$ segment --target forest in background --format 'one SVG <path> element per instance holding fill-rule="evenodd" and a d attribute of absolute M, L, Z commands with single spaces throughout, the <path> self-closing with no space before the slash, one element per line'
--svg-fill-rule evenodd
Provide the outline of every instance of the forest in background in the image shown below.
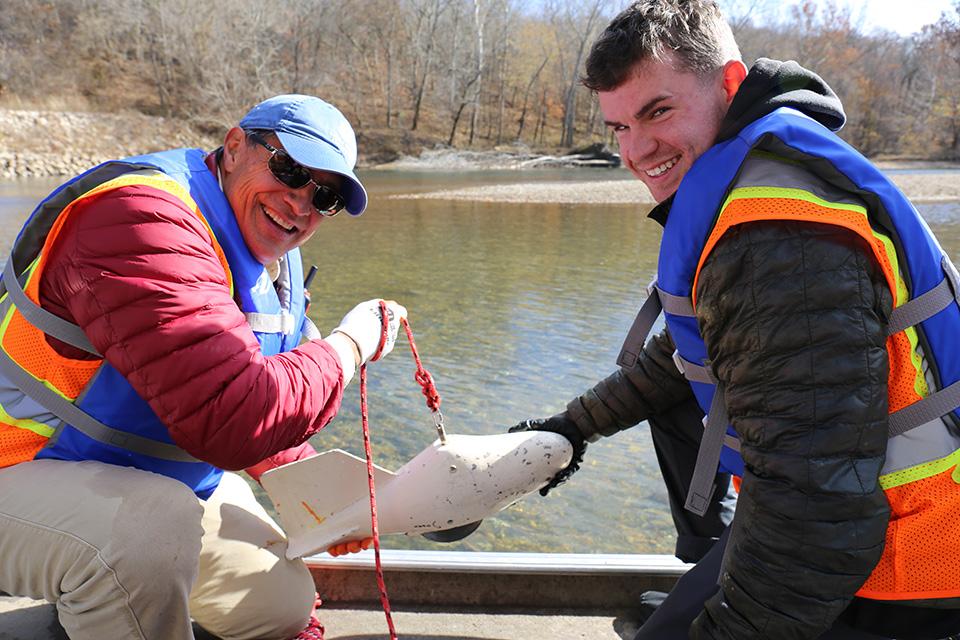
<path fill-rule="evenodd" d="M 439 144 L 480 149 L 519 143 L 537 149 L 566 149 L 597 141 L 610 142 L 594 97 L 579 84 L 584 59 L 595 36 L 626 3 L 621 0 L 280 0 L 255 0 L 0 0 L 0 107 L 109 112 L 133 111 L 187 120 L 198 132 L 213 133 L 236 121 L 255 101 L 276 93 L 299 92 L 316 94 L 336 104 L 354 124 L 362 147 L 381 161 Z M 843 100 L 849 120 L 841 135 L 868 155 L 960 160 L 960 0 L 936 22 L 909 38 L 888 32 L 864 33 L 851 11 L 831 2 L 801 1 L 784 11 L 769 0 L 727 0 L 723 5 L 748 64 L 759 56 L 794 60 L 822 75 Z"/>

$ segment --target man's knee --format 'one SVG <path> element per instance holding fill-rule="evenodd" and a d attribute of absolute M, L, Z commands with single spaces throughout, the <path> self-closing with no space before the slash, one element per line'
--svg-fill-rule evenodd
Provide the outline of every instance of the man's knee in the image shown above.
<path fill-rule="evenodd" d="M 113 535 L 103 554 L 106 561 L 112 565 L 122 580 L 132 582 L 128 588 L 140 590 L 176 590 L 184 599 L 188 595 L 197 574 L 202 536 L 202 509 L 196 496 L 186 485 L 168 478 L 147 473 L 148 478 L 122 499 L 115 518 Z"/>
<path fill-rule="evenodd" d="M 250 488 L 242 478 L 230 473 L 224 475 L 221 485 L 205 505 L 204 525 L 205 533 L 200 562 L 200 573 L 191 596 L 191 610 L 196 621 L 207 630 L 219 636 L 234 639 L 257 638 L 290 638 L 301 631 L 313 609 L 315 590 L 309 571 L 301 561 L 285 559 L 286 541 L 269 516 L 257 502 Z"/>
<path fill-rule="evenodd" d="M 271 573 L 269 580 L 264 583 L 258 608 L 261 612 L 264 626 L 273 629 L 268 637 L 282 639 L 294 637 L 303 629 L 314 610 L 316 599 L 316 589 L 309 571 L 300 560 L 294 561 L 281 561 L 283 568 L 275 574 Z"/>
<path fill-rule="evenodd" d="M 306 566 L 299 560 L 289 561 L 279 558 L 270 569 L 263 568 L 260 572 L 234 578 L 224 575 L 197 585 L 192 595 L 191 611 L 195 620 L 208 631 L 220 637 L 242 640 L 252 639 L 281 640 L 294 637 L 303 629 L 314 609 L 316 595 L 313 580 Z"/>
<path fill-rule="evenodd" d="M 12 592 L 57 602 L 61 620 L 73 638 L 106 637 L 98 632 L 102 629 L 120 630 L 109 637 L 182 637 L 189 632 L 188 596 L 198 570 L 202 531 L 202 510 L 194 493 L 182 483 L 151 473 L 99 463 L 44 460 L 21 464 L 3 474 L 10 492 L 1 502 L 5 515 L 0 520 L 0 586 Z"/>

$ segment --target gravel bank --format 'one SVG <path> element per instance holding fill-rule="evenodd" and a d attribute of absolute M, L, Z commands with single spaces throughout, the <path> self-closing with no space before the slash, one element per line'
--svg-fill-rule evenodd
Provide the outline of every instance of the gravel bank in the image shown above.
<path fill-rule="evenodd" d="M 210 148 L 220 142 L 197 133 L 181 121 L 132 113 L 116 114 L 31 110 L 0 109 L 0 179 L 13 179 L 25 177 L 72 176 L 106 160 L 170 148 L 196 146 Z"/>
<path fill-rule="evenodd" d="M 220 135 L 200 134 L 183 121 L 134 113 L 118 114 L 8 109 L 0 109 L 0 180 L 28 177 L 47 177 L 75 175 L 104 160 L 175 147 L 213 148 L 221 142 Z M 395 196 L 399 198 L 419 198 L 512 203 L 585 203 L 632 204 L 653 202 L 645 187 L 635 180 L 614 180 L 496 185 Z M 382 167 L 395 169 L 458 170 L 501 168 L 522 169 L 531 158 L 521 149 L 485 151 L 427 150 L 417 159 L 408 158 Z M 938 164 L 939 168 L 954 168 L 954 173 L 898 173 L 892 178 L 908 196 L 919 202 L 943 202 L 960 201 L 960 174 L 958 165 Z M 931 165 L 911 163 L 905 166 L 888 163 L 883 166 L 906 169 Z"/>
<path fill-rule="evenodd" d="M 503 203 L 609 204 L 615 205 L 654 204 L 649 192 L 638 180 L 614 180 L 610 181 L 583 181 L 545 182 L 482 186 L 413 194 L 394 195 L 390 197 L 401 199 L 427 199 L 460 200 Z M 960 202 L 960 169 L 951 172 L 895 174 L 890 176 L 902 191 L 915 202 Z"/>

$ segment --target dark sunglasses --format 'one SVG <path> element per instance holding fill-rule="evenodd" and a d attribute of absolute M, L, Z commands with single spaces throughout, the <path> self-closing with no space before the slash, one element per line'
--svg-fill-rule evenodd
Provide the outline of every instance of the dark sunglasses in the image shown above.
<path fill-rule="evenodd" d="M 316 187 L 312 199 L 312 204 L 320 215 L 326 217 L 332 217 L 341 211 L 345 205 L 344 199 L 338 191 L 326 185 L 319 184 L 313 180 L 307 168 L 298 163 L 286 152 L 271 145 L 256 133 L 248 132 L 248 137 L 255 142 L 270 151 L 271 155 L 267 162 L 270 170 L 274 177 L 284 185 L 293 189 L 299 189 L 311 183 Z"/>

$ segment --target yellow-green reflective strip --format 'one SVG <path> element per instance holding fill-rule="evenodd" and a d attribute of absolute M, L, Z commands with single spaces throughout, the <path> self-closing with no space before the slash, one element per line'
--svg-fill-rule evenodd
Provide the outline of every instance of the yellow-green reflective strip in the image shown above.
<path fill-rule="evenodd" d="M 20 419 L 10 416 L 0 404 L 0 422 L 30 431 L 44 437 L 50 438 L 54 432 L 54 428 L 46 424 L 29 419 Z"/>
<path fill-rule="evenodd" d="M 3 345 L 3 339 L 5 336 L 16 308 L 15 306 L 11 305 L 3 319 L 2 324 L 0 324 L 0 348 L 16 362 Z M 26 369 L 22 369 L 30 376 L 38 380 L 48 388 L 69 402 L 74 402 L 74 398 L 69 397 L 64 394 L 58 389 L 46 380 L 39 379 Z M 30 265 L 29 269 L 34 269 L 39 259 L 39 257 Z M 34 277 L 35 271 L 28 276 L 28 283 L 30 278 Z"/>
<path fill-rule="evenodd" d="M 46 437 L 52 436 L 54 429 L 48 425 L 28 419 L 20 419 L 12 417 L 7 413 L 2 405 L 0 405 L 0 422 L 31 431 L 41 436 Z M 7 311 L 0 326 L 0 339 L 6 332 L 10 321 L 15 311 L 15 307 L 11 306 Z M 1 301 L 7 297 L 5 293 L 0 300 Z"/>
<path fill-rule="evenodd" d="M 878 479 L 882 489 L 886 490 L 943 473 L 960 464 L 960 449 L 945 457 L 928 462 L 906 469 L 883 475 Z M 953 478 L 956 479 L 956 473 Z"/>
<path fill-rule="evenodd" d="M 747 198 L 777 198 L 796 199 L 812 203 L 825 208 L 855 212 L 867 217 L 866 209 L 859 205 L 843 203 L 835 203 L 824 200 L 806 190 L 782 187 L 750 186 L 752 187 L 740 187 L 733 190 L 724 203 L 722 208 L 726 208 L 731 201 Z"/>
<path fill-rule="evenodd" d="M 723 209 L 734 200 L 753 198 L 778 198 L 802 200 L 826 208 L 853 212 L 861 215 L 870 222 L 866 209 L 859 205 L 829 202 L 805 190 L 781 187 L 753 186 L 736 188 L 730 194 L 724 204 Z M 882 244 L 896 280 L 895 307 L 901 306 L 908 300 L 909 294 L 899 266 L 899 262 L 895 248 L 889 237 L 874 230 L 871 224 L 871 232 Z M 914 383 L 914 390 L 920 398 L 929 396 L 929 389 L 923 372 L 922 361 L 918 348 L 918 336 L 915 327 L 909 327 L 905 331 L 911 346 L 910 359 L 915 370 Z"/>
<path fill-rule="evenodd" d="M 2 339 L 5 335 L 9 324 L 16 309 L 12 304 L 8 309 L 3 319 L 2 324 L 0 324 L 0 348 L 2 348 Z M 5 293 L 4 300 L 7 296 Z"/>
<path fill-rule="evenodd" d="M 929 389 L 923 371 L 922 358 L 920 354 L 918 345 L 919 341 L 916 329 L 910 326 L 904 332 L 911 346 L 910 355 L 911 363 L 915 370 L 914 389 L 918 396 L 922 398 L 929 395 Z M 909 297 L 908 291 L 900 269 L 897 255 L 892 242 L 889 237 L 872 230 L 873 235 L 882 242 L 889 262 L 896 277 L 895 307 L 905 303 Z"/>

